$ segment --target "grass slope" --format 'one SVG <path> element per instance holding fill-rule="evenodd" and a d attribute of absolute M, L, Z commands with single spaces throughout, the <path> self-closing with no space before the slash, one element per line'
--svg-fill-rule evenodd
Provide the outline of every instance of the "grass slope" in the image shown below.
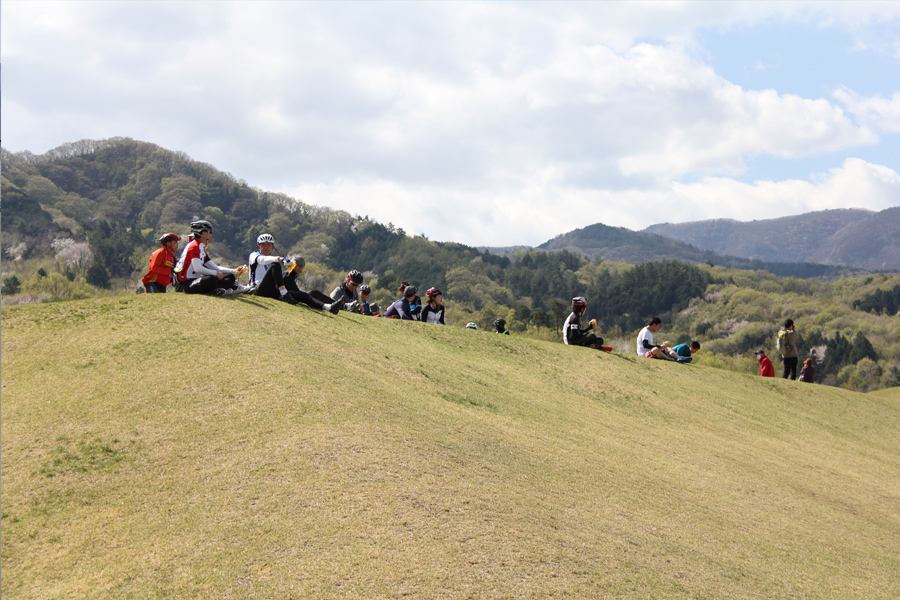
<path fill-rule="evenodd" d="M 741 598 L 897 598 L 900 591 L 900 405 L 895 399 L 569 347 L 513 336 L 320 312 L 252 298 L 224 299 L 168 294 L 3 308 L 2 317 L 2 594 L 4 598 Z"/>

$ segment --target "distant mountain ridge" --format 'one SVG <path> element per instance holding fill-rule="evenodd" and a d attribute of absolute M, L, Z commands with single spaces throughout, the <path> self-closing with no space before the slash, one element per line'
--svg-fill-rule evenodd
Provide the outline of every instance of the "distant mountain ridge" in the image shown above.
<path fill-rule="evenodd" d="M 845 274 L 846 268 L 818 264 L 760 260 L 722 254 L 654 233 L 643 231 L 634 231 L 621 227 L 613 227 L 598 223 L 557 236 L 536 248 L 546 250 L 565 250 L 592 259 L 637 264 L 654 261 L 674 260 L 691 263 L 708 262 L 717 265 L 729 265 L 735 268 L 765 270 L 777 275 L 804 277 L 837 276 Z"/>
<path fill-rule="evenodd" d="M 704 250 L 756 260 L 782 262 L 806 262 L 837 266 L 846 266 L 872 270 L 900 270 L 900 207 L 893 207 L 879 212 L 860 209 L 838 209 L 812 212 L 790 217 L 743 222 L 727 219 L 717 219 L 676 224 L 666 223 L 649 226 L 642 232 L 659 235 L 693 245 Z"/>

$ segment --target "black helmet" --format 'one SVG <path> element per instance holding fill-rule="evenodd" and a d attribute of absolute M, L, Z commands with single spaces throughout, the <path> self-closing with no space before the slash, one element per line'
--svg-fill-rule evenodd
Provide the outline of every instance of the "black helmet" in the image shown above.
<path fill-rule="evenodd" d="M 584 297 L 574 297 L 572 300 L 572 306 L 575 307 L 582 307 L 586 306 L 586 301 Z"/>
<path fill-rule="evenodd" d="M 371 290 L 370 286 L 366 285 L 362 285 L 361 287 L 360 285 L 359 292 L 362 294 L 370 294 Z"/>
<path fill-rule="evenodd" d="M 357 270 L 351 270 L 347 275 L 348 280 L 358 285 L 362 283 L 364 279 L 363 275 Z"/>
<path fill-rule="evenodd" d="M 504 318 L 499 318 L 495 320 L 494 324 L 497 325 L 501 326 L 505 326 L 506 322 Z"/>
<path fill-rule="evenodd" d="M 191 231 L 194 236 L 198 237 L 202 231 L 208 231 L 212 232 L 213 228 L 212 224 L 205 220 L 198 220 L 200 221 L 195 221 L 190 224 Z"/>

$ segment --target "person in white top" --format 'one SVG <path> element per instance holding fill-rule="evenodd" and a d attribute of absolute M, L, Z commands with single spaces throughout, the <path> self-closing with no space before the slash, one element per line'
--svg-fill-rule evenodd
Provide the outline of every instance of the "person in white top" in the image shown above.
<path fill-rule="evenodd" d="M 222 295 L 249 291 L 249 287 L 241 286 L 236 283 L 236 275 L 240 274 L 239 270 L 220 267 L 212 261 L 208 254 L 208 246 L 213 236 L 213 226 L 207 221 L 201 220 L 190 223 L 193 239 L 184 249 L 179 260 L 174 269 L 176 284 L 176 291 L 192 294 L 197 293 Z"/>
<path fill-rule="evenodd" d="M 661 325 L 661 321 L 658 317 L 654 317 L 650 321 L 647 326 L 642 329 L 637 338 L 637 355 L 643 357 L 649 357 L 673 361 L 678 361 L 678 356 L 664 345 L 658 345 L 654 344 L 653 334 L 659 331 Z"/>
<path fill-rule="evenodd" d="M 341 305 L 337 303 L 325 303 L 300 290 L 296 284 L 296 275 L 303 270 L 306 261 L 301 257 L 292 260 L 278 255 L 274 255 L 275 245 L 273 236 L 266 232 L 257 237 L 257 250 L 249 255 L 250 286 L 254 289 L 254 295 L 278 299 L 293 305 L 302 302 L 314 308 L 330 311 L 334 313 L 340 311 Z M 286 277 L 282 270 L 283 266 L 289 268 Z"/>

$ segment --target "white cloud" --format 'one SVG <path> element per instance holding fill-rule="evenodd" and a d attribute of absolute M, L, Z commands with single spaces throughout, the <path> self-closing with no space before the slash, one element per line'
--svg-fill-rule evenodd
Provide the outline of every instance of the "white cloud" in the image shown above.
<path fill-rule="evenodd" d="M 691 184 L 672 183 L 663 189 L 634 189 L 617 191 L 571 188 L 558 184 L 555 174 L 546 172 L 537 173 L 518 189 L 459 190 L 424 186 L 412 187 L 386 181 L 364 183 L 348 180 L 278 190 L 311 204 L 329 206 L 404 228 L 410 234 L 422 234 L 439 241 L 455 241 L 472 245 L 537 245 L 559 234 L 597 222 L 639 230 L 659 222 L 682 222 L 712 218 L 751 220 L 774 218 L 827 209 L 855 207 L 878 211 L 897 205 L 900 197 L 900 176 L 892 169 L 850 157 L 841 166 L 813 176 L 808 180 L 762 181 L 747 183 L 724 177 L 708 177 Z"/>
<path fill-rule="evenodd" d="M 296 194 L 306 202 L 346 209 L 437 239 L 492 245 L 541 242 L 561 232 L 596 222 L 643 228 L 650 218 L 677 220 L 755 214 L 754 207 L 822 209 L 851 196 L 825 193 L 846 179 L 873 196 L 858 202 L 878 205 L 895 183 L 877 184 L 881 167 L 847 160 L 827 181 L 744 184 L 730 179 L 746 171 L 746 157 L 767 156 L 785 160 L 842 152 L 877 143 L 879 135 L 900 132 L 900 98 L 862 97 L 844 88 L 827 98 L 805 98 L 772 90 L 748 91 L 720 77 L 693 37 L 700 28 L 731 29 L 769 22 L 799 22 L 852 28 L 864 42 L 867 22 L 900 20 L 900 3 L 686 2 L 517 3 L 107 2 L 4 2 L 1 43 L 6 77 L 2 116 L 6 148 L 39 152 L 76 139 L 127 136 L 179 150 L 260 187 Z M 764 193 L 781 194 L 771 203 Z"/>
<path fill-rule="evenodd" d="M 836 90 L 833 94 L 860 122 L 878 132 L 887 133 L 900 133 L 900 92 L 894 92 L 890 99 L 878 96 L 864 97 L 846 88 Z"/>

